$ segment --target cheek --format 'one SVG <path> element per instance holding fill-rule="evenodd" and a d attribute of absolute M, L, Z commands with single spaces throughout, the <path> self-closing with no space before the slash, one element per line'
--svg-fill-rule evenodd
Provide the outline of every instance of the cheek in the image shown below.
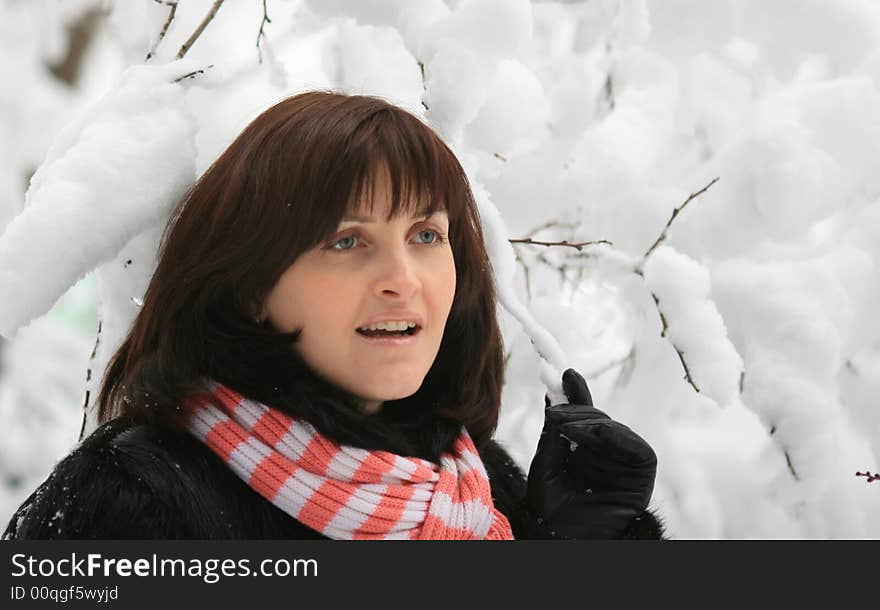
<path fill-rule="evenodd" d="M 457 283 L 457 279 L 456 272 L 454 266 L 453 266 L 449 275 L 447 283 L 447 293 L 450 304 L 454 298 Z"/>
<path fill-rule="evenodd" d="M 298 328 L 317 328 L 321 334 L 340 326 L 339 322 L 351 316 L 349 310 L 356 301 L 355 295 L 351 294 L 353 287 L 352 282 L 346 282 L 325 273 L 314 273 L 303 270 L 298 270 L 284 276 L 270 294 L 267 302 L 269 315 L 276 327 L 288 332 Z"/>
<path fill-rule="evenodd" d="M 303 290 L 303 305 L 304 322 L 320 328 L 321 334 L 330 333 L 340 329 L 346 329 L 348 320 L 354 316 L 353 310 L 358 302 L 356 281 L 347 281 L 324 274 L 320 274 L 309 283 L 308 287 Z"/>
<path fill-rule="evenodd" d="M 445 261 L 441 273 L 437 275 L 438 280 L 435 284 L 435 296 L 448 310 L 451 306 L 455 293 L 457 280 L 456 271 L 453 258 L 450 253 L 449 258 Z"/>

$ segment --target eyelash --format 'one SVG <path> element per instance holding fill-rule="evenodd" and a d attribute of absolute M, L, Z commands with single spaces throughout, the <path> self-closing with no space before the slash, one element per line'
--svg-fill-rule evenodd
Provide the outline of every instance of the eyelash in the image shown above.
<path fill-rule="evenodd" d="M 447 236 L 439 230 L 431 228 L 425 228 L 427 229 L 422 229 L 416 234 L 420 234 L 427 231 L 435 234 L 436 238 L 434 242 L 430 243 L 420 244 L 427 246 L 439 246 L 448 241 Z M 335 248 L 334 246 L 345 239 L 352 238 L 361 239 L 356 233 L 351 233 L 353 234 L 346 235 L 327 244 L 324 249 L 327 250 L 339 252 L 346 252 L 353 251 L 355 247 L 345 249 Z"/>

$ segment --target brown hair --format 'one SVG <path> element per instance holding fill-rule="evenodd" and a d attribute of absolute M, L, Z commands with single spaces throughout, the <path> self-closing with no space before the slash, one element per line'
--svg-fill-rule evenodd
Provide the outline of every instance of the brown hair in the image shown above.
<path fill-rule="evenodd" d="M 389 413 L 426 410 L 466 427 L 479 446 L 489 439 L 497 423 L 503 379 L 503 347 L 497 322 L 494 285 L 476 205 L 465 174 L 454 154 L 426 124 L 406 111 L 378 98 L 310 91 L 281 101 L 253 120 L 191 188 L 175 210 L 163 236 L 158 265 L 129 334 L 108 365 L 99 398 L 98 417 L 100 423 L 124 414 L 159 423 L 181 424 L 182 402 L 204 376 L 216 379 L 257 400 L 317 420 L 318 429 L 332 425 L 325 408 L 333 398 L 354 418 L 354 396 L 312 378 L 308 397 L 292 382 L 309 376 L 309 369 L 291 347 L 300 332 L 279 333 L 268 323 L 254 322 L 253 313 L 280 277 L 299 255 L 329 238 L 354 200 L 370 199 L 379 168 L 387 169 L 391 177 L 392 205 L 388 220 L 415 204 L 449 212 L 449 237 L 456 265 L 456 292 L 438 355 L 421 388 L 413 396 L 384 404 Z M 306 399 L 325 402 L 306 414 L 301 406 Z"/>

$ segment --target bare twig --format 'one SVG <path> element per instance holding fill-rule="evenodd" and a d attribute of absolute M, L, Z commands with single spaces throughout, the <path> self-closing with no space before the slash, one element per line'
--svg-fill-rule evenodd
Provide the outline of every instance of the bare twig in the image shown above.
<path fill-rule="evenodd" d="M 664 314 L 660 308 L 659 301 L 658 297 L 652 292 L 651 295 L 657 307 L 663 326 L 661 333 L 661 337 L 665 338 L 667 336 L 668 328 L 668 324 Z"/>
<path fill-rule="evenodd" d="M 102 321 L 99 321 L 95 344 L 89 360 L 89 365 L 87 369 L 86 381 L 87 385 L 91 381 L 92 371 L 92 364 L 95 360 L 100 341 L 102 326 Z M 83 410 L 83 418 L 79 436 L 79 440 L 82 440 L 84 435 L 88 414 L 88 410 L 90 398 L 90 390 L 87 389 L 85 395 Z"/>
<path fill-rule="evenodd" d="M 677 353 L 684 370 L 686 379 L 696 392 L 700 394 L 700 390 L 696 385 L 693 380 L 682 351 L 670 338 L 670 342 Z M 663 325 L 663 329 L 661 333 L 661 337 L 666 337 L 668 332 L 668 323 L 660 307 L 659 300 L 657 296 L 652 291 L 651 295 L 655 303 Z"/>
<path fill-rule="evenodd" d="M 787 449 L 783 446 L 781 442 L 778 442 L 779 446 L 782 451 L 786 461 L 787 467 L 795 480 L 799 480 L 799 476 L 794 468 L 790 455 Z M 774 436 L 777 432 L 777 428 L 774 423 L 769 430 L 769 436 Z"/>
<path fill-rule="evenodd" d="M 667 232 L 672 223 L 678 215 L 685 207 L 688 203 L 706 191 L 720 179 L 716 177 L 708 184 L 700 190 L 690 194 L 690 195 L 681 206 L 675 208 L 669 220 L 660 235 L 646 252 L 641 261 L 632 271 L 641 277 L 644 277 L 643 264 L 660 243 L 666 239 Z M 692 378 L 683 352 L 671 339 L 670 341 L 677 353 L 685 373 L 685 378 L 698 394 L 701 390 L 697 387 Z M 669 327 L 666 318 L 660 306 L 658 297 L 651 291 L 651 295 L 657 308 L 663 327 L 661 333 L 661 337 L 667 338 Z M 741 393 L 743 388 L 744 372 L 740 375 L 740 382 L 739 387 Z M 795 477 L 796 475 L 789 461 L 789 467 Z"/>
<path fill-rule="evenodd" d="M 677 216 L 685 207 L 691 201 L 700 195 L 705 192 L 719 180 L 719 177 L 716 177 L 708 184 L 700 190 L 690 194 L 686 201 L 679 207 L 674 210 L 669 220 L 663 230 L 661 234 L 646 252 L 642 258 L 645 259 L 653 252 L 660 243 L 666 239 L 668 229 Z"/>
<path fill-rule="evenodd" d="M 215 1 L 208 13 L 190 37 L 181 47 L 177 54 L 177 59 L 183 58 L 199 37 L 207 26 L 213 19 L 222 4 L 224 0 L 215 0 Z"/>
<path fill-rule="evenodd" d="M 261 65 L 262 61 L 262 55 L 261 50 L 260 43 L 265 34 L 264 33 L 264 27 L 266 23 L 272 23 L 272 22 L 267 13 L 267 0 L 263 0 L 262 4 L 263 6 L 263 17 L 260 26 L 256 42 L 256 46 L 258 50 L 258 60 Z"/>
<path fill-rule="evenodd" d="M 701 390 L 696 386 L 692 379 L 686 362 L 684 358 L 683 352 L 673 343 L 678 356 L 683 367 L 685 372 L 685 377 L 686 379 L 698 394 Z"/>
<path fill-rule="evenodd" d="M 566 240 L 555 242 L 536 241 L 530 238 L 523 238 L 519 239 L 509 239 L 509 243 L 517 243 L 547 246 L 564 246 L 576 248 L 579 252 L 586 245 L 605 244 L 612 245 L 612 242 L 605 240 L 590 241 L 586 242 L 571 243 Z"/>
<path fill-rule="evenodd" d="M 864 472 L 864 473 L 857 471 L 855 476 L 863 476 L 867 478 L 866 482 L 870 483 L 876 481 L 880 481 L 880 473 L 875 473 L 873 474 L 869 471 Z"/>
<path fill-rule="evenodd" d="M 159 34 L 158 38 L 146 56 L 145 62 L 150 60 L 154 55 L 157 50 L 159 45 L 164 38 L 171 23 L 175 17 L 178 2 L 175 0 L 154 0 L 158 3 L 169 7 L 170 8 L 168 16 Z"/>
<path fill-rule="evenodd" d="M 199 74 L 204 74 L 205 71 L 213 67 L 213 64 L 209 64 L 203 68 L 190 72 L 175 79 L 172 83 L 177 83 L 182 81 L 188 78 L 191 78 Z"/>
<path fill-rule="evenodd" d="M 787 450 L 784 450 L 784 455 L 786 460 L 787 466 L 792 475 L 795 480 L 799 480 L 799 477 L 793 466 L 790 456 Z"/>
<path fill-rule="evenodd" d="M 583 273 L 583 266 L 577 265 L 578 261 L 594 257 L 588 252 L 583 252 L 582 248 L 588 245 L 602 243 L 611 244 L 606 240 L 586 242 L 570 242 L 566 240 L 554 242 L 537 240 L 532 237 L 536 234 L 549 229 L 565 229 L 573 231 L 580 227 L 581 222 L 565 222 L 557 220 L 550 220 L 539 225 L 527 232 L 525 237 L 508 240 L 512 243 L 519 243 L 529 245 L 554 246 L 567 246 L 578 251 L 567 250 L 561 262 L 552 260 L 542 252 L 530 255 L 536 261 L 558 272 L 561 284 L 569 281 L 568 274 L 573 269 L 580 277 Z M 523 266 L 526 283 L 526 288 L 530 301 L 532 297 L 530 277 L 530 268 L 522 251 L 515 250 L 516 261 Z"/>
<path fill-rule="evenodd" d="M 515 252 L 515 261 L 522 266 L 525 282 L 525 287 L 528 300 L 530 301 L 532 300 L 532 296 L 530 278 L 530 268 L 519 254 Z"/>
<path fill-rule="evenodd" d="M 701 189 L 691 194 L 679 207 L 675 208 L 670 218 L 659 237 L 643 256 L 642 261 L 630 270 L 640 276 L 644 277 L 642 266 L 644 262 L 662 241 L 666 239 L 668 229 L 681 211 L 694 199 L 712 187 L 720 179 L 717 177 Z M 509 243 L 516 243 L 547 246 L 562 246 L 575 248 L 580 252 L 584 246 L 602 244 L 613 245 L 611 241 L 606 240 L 572 243 L 566 240 L 552 242 L 535 240 L 530 237 L 542 229 L 550 228 L 555 225 L 557 221 L 550 221 L 532 231 L 527 238 L 509 239 Z M 683 352 L 674 342 L 670 341 L 678 356 L 684 370 L 686 380 L 697 393 L 701 392 L 692 377 Z M 652 292 L 650 293 L 654 301 L 663 326 L 661 337 L 668 339 L 669 324 L 660 306 L 658 297 Z M 557 266 L 539 254 L 538 261 L 557 269 L 565 280 L 568 265 Z M 742 391 L 744 376 L 744 371 L 740 378 L 740 391 Z M 789 460 L 789 467 L 793 475 L 797 478 L 796 474 Z M 524 261 L 517 257 L 527 271 L 528 269 Z M 528 287 L 528 273 L 527 275 L 527 289 Z M 584 255 L 572 255 L 578 257 Z"/>
<path fill-rule="evenodd" d="M 610 71 L 607 76 L 604 85 L 604 90 L 605 98 L 608 104 L 609 111 L 614 110 L 615 106 L 614 91 L 613 83 Z"/>

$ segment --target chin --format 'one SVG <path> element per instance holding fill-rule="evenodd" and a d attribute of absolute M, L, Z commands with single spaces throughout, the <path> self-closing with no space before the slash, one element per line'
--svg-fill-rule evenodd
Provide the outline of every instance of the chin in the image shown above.
<path fill-rule="evenodd" d="M 407 383 L 397 383 L 371 384 L 373 387 L 364 388 L 360 396 L 371 396 L 376 397 L 372 400 L 386 401 L 402 399 L 412 395 L 418 391 L 422 384 L 424 376 L 420 376 L 417 380 L 411 381 Z"/>

